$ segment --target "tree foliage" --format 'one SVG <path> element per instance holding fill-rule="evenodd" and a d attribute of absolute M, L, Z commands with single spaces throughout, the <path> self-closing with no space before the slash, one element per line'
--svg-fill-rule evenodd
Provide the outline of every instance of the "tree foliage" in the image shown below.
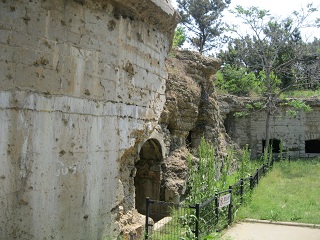
<path fill-rule="evenodd" d="M 175 31 L 174 37 L 173 40 L 173 47 L 183 47 L 181 46 L 185 43 L 186 39 L 186 33 L 185 29 L 181 26 L 178 26 Z"/>
<path fill-rule="evenodd" d="M 230 3 L 230 0 L 177 0 L 179 14 L 181 15 L 182 19 L 182 23 L 187 29 L 189 33 L 188 39 L 194 47 L 196 47 L 200 54 L 210 50 L 215 46 L 216 42 L 216 38 L 220 36 L 225 29 L 222 20 L 222 12 L 227 8 Z"/>
<path fill-rule="evenodd" d="M 298 80 L 304 84 L 299 88 L 307 89 L 316 90 L 319 88 L 320 84 L 320 39 L 315 38 L 312 42 L 307 43 L 305 49 L 304 53 L 295 65 L 294 68 L 295 76 Z"/>
<path fill-rule="evenodd" d="M 244 67 L 227 64 L 221 69 L 217 72 L 215 84 L 221 91 L 240 96 L 256 95 L 260 94 L 263 87 L 260 78 L 256 76 L 253 72 L 248 69 Z"/>
<path fill-rule="evenodd" d="M 296 11 L 291 15 L 283 19 L 278 19 L 270 15 L 269 11 L 260 9 L 253 7 L 246 9 L 240 6 L 235 9 L 234 13 L 238 18 L 242 19 L 243 23 L 249 28 L 250 32 L 243 34 L 238 31 L 239 27 L 233 27 L 238 37 L 231 39 L 228 45 L 228 49 L 220 52 L 219 57 L 226 63 L 240 67 L 244 66 L 257 75 L 263 70 L 266 75 L 266 85 L 270 84 L 270 91 L 275 91 L 272 88 L 269 76 L 273 73 L 278 79 L 282 79 L 276 87 L 283 89 L 293 85 L 301 84 L 303 75 L 301 71 L 304 67 L 306 73 L 313 63 L 313 70 L 317 69 L 315 63 L 318 58 L 317 54 L 313 54 L 307 49 L 311 47 L 301 39 L 300 30 L 305 27 L 316 26 L 316 23 L 311 24 L 307 21 L 309 16 L 318 10 L 308 3 L 306 10 Z"/>
<path fill-rule="evenodd" d="M 282 92 L 294 86 L 300 86 L 304 84 L 297 76 L 297 73 L 301 71 L 302 67 L 300 63 L 306 55 L 307 46 L 302 40 L 300 30 L 305 27 L 317 27 L 317 22 L 311 23 L 308 21 L 310 16 L 318 10 L 309 3 L 306 8 L 300 11 L 296 11 L 291 15 L 283 19 L 278 19 L 271 15 L 268 11 L 253 7 L 246 9 L 240 6 L 236 7 L 234 14 L 248 27 L 249 31 L 244 34 L 239 31 L 239 27 L 234 27 L 233 31 L 239 36 L 229 43 L 228 50 L 220 53 L 219 57 L 227 63 L 240 69 L 244 67 L 255 73 L 256 77 L 261 76 L 261 81 L 263 84 L 265 102 L 264 106 L 266 111 L 266 147 L 267 151 L 270 135 L 270 118 L 276 111 L 277 100 Z"/>

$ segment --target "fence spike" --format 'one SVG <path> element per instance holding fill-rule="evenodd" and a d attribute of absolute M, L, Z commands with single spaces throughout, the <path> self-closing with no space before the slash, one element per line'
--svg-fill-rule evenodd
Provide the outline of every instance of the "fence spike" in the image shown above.
<path fill-rule="evenodd" d="M 146 199 L 146 213 L 145 228 L 145 240 L 148 240 L 149 230 L 148 232 L 149 228 L 149 224 L 148 219 L 149 221 L 149 207 L 150 199 L 148 196 Z"/>
<path fill-rule="evenodd" d="M 216 224 L 218 224 L 219 220 L 219 207 L 218 194 L 215 194 L 215 212 L 216 220 Z"/>
<path fill-rule="evenodd" d="M 200 212 L 200 205 L 198 202 L 196 205 L 196 222 L 195 237 L 197 239 L 199 239 L 199 228 Z"/>
<path fill-rule="evenodd" d="M 229 222 L 228 220 L 228 225 L 231 225 L 232 221 L 232 186 L 229 186 L 230 200 L 230 202 L 228 210 L 228 216 Z"/>
<path fill-rule="evenodd" d="M 240 203 L 243 204 L 243 197 L 244 185 L 244 181 L 242 177 L 240 180 Z"/>

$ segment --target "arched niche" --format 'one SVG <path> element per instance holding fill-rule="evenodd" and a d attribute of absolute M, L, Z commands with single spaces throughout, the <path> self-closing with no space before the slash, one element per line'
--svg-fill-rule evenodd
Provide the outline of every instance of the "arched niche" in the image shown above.
<path fill-rule="evenodd" d="M 163 161 L 162 147 L 158 140 L 153 138 L 146 141 L 142 146 L 139 152 L 139 159 L 136 163 L 135 166 L 137 170 L 136 175 L 134 179 L 135 193 L 135 206 L 139 213 L 145 214 L 146 202 L 146 197 L 155 200 L 160 200 L 161 171 L 161 164 Z"/>

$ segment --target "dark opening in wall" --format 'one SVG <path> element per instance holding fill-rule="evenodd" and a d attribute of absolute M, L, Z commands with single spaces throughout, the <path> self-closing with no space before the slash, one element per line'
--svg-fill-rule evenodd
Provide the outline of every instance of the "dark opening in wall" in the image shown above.
<path fill-rule="evenodd" d="M 320 153 L 320 141 L 319 139 L 315 139 L 313 140 L 309 140 L 305 141 L 305 152 L 308 153 Z"/>
<path fill-rule="evenodd" d="M 272 152 L 275 153 L 280 153 L 280 143 L 281 141 L 277 139 L 270 139 L 269 142 L 269 146 L 272 146 Z M 266 146 L 266 141 L 264 140 L 262 140 L 263 151 L 263 153 Z"/>
<path fill-rule="evenodd" d="M 150 199 L 155 200 L 161 200 L 160 191 L 161 184 L 160 180 L 161 176 L 161 162 L 163 161 L 162 150 L 160 143 L 155 139 L 150 139 L 144 143 L 139 153 L 139 159 L 136 163 L 135 166 L 137 170 L 136 175 L 134 179 L 135 191 L 135 206 L 139 213 L 145 214 L 146 206 L 146 197 L 150 197 Z M 149 217 L 156 218 L 151 213 Z"/>
<path fill-rule="evenodd" d="M 191 148 L 192 146 L 192 133 L 191 130 L 186 138 L 185 143 L 186 141 L 186 146 L 187 148 Z"/>
<path fill-rule="evenodd" d="M 235 127 L 235 121 L 234 112 L 229 112 L 231 113 L 227 114 L 225 120 L 224 119 L 224 124 L 226 131 L 231 138 L 233 136 L 233 134 Z"/>

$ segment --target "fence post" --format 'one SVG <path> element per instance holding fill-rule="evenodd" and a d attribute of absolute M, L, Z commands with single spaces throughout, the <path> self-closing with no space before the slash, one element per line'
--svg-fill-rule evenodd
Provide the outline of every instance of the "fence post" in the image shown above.
<path fill-rule="evenodd" d="M 269 163 L 268 161 L 265 165 L 265 172 L 266 174 L 269 170 Z"/>
<path fill-rule="evenodd" d="M 145 228 L 145 240 L 148 240 L 149 230 L 148 232 L 149 228 L 149 221 L 148 223 L 149 215 L 149 208 L 150 200 L 148 196 L 146 199 L 146 213 Z"/>
<path fill-rule="evenodd" d="M 257 169 L 256 172 L 257 179 L 256 182 L 257 186 L 259 183 L 259 169 Z"/>
<path fill-rule="evenodd" d="M 244 185 L 244 181 L 242 177 L 240 180 L 240 202 L 242 205 L 243 201 L 243 197 Z"/>
<path fill-rule="evenodd" d="M 199 229 L 200 213 L 200 204 L 198 203 L 195 205 L 196 209 L 196 222 L 195 237 L 197 239 L 199 239 Z"/>
<path fill-rule="evenodd" d="M 250 176 L 250 189 L 252 190 L 254 186 L 253 185 L 253 176 Z"/>
<path fill-rule="evenodd" d="M 218 194 L 215 194 L 215 212 L 216 220 L 216 224 L 218 224 L 219 218 L 219 205 Z"/>
<path fill-rule="evenodd" d="M 232 221 L 232 206 L 233 208 L 232 201 L 232 186 L 229 186 L 230 200 L 230 202 L 228 212 L 228 218 L 229 220 L 228 225 L 231 225 Z"/>

